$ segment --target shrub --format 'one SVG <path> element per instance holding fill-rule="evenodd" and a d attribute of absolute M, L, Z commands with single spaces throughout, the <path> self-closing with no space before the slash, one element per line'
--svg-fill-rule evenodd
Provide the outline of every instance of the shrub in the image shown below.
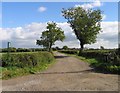
<path fill-rule="evenodd" d="M 79 56 L 85 57 L 87 59 L 95 58 L 94 59 L 98 61 L 96 62 L 92 62 L 90 63 L 93 68 L 94 66 L 94 68 L 99 70 L 102 71 L 107 72 L 105 71 L 113 73 L 119 73 L 120 71 L 120 52 L 117 50 L 104 50 L 106 49 L 102 50 L 95 50 L 91 49 L 93 50 L 85 50 L 81 52 Z M 62 51 L 58 51 L 60 52 L 70 54 L 77 54 L 79 53 L 75 50 L 71 51 L 73 50 L 65 51 L 66 50 Z"/>
<path fill-rule="evenodd" d="M 68 50 L 69 49 L 68 46 L 63 46 L 62 50 L 63 49 L 64 50 Z"/>
<path fill-rule="evenodd" d="M 91 64 L 92 66 L 101 71 L 104 71 L 105 73 L 105 71 L 113 73 L 117 73 L 117 75 L 120 71 L 120 56 L 117 50 L 115 51 L 107 52 L 105 52 L 101 51 L 103 52 L 99 51 L 98 52 L 92 51 L 85 51 L 81 53 L 81 56 L 83 56 L 87 58 L 94 58 L 98 60 L 98 62 L 96 63 Z"/>
<path fill-rule="evenodd" d="M 59 52 L 70 54 L 78 54 L 78 51 L 76 50 L 60 50 Z"/>
<path fill-rule="evenodd" d="M 15 51 L 20 52 L 31 52 L 33 50 L 29 49 L 23 48 L 19 48 Z"/>
<path fill-rule="evenodd" d="M 2 67 L 14 66 L 22 68 L 25 67 L 31 67 L 38 66 L 44 63 L 48 63 L 52 61 L 53 61 L 54 58 L 52 54 L 47 52 L 38 52 L 30 53 L 32 52 L 28 53 L 16 53 L 8 55 L 7 54 L 3 54 L 2 57 Z"/>
<path fill-rule="evenodd" d="M 52 53 L 46 52 L 23 52 L 21 53 L 11 53 L 10 55 L 4 54 L 1 56 L 0 57 L 2 60 L 2 67 L 0 67 L 0 72 L 2 69 L 2 77 L 0 77 L 0 78 L 4 79 L 8 79 L 13 77 L 25 75 L 29 74 L 33 74 L 39 71 L 44 70 L 51 64 L 54 62 L 54 57 Z"/>
<path fill-rule="evenodd" d="M 16 52 L 16 48 L 12 47 L 10 47 L 9 50 L 11 52 Z M 1 52 L 8 52 L 8 48 L 3 48 L 2 47 Z"/>

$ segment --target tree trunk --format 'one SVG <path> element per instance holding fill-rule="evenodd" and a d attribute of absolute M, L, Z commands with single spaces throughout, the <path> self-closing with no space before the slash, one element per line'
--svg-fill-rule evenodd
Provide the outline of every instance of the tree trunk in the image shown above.
<path fill-rule="evenodd" d="M 80 44 L 81 47 L 79 51 L 79 55 L 81 55 L 83 51 L 84 47 L 84 45 L 81 41 Z"/>
<path fill-rule="evenodd" d="M 51 52 L 52 52 L 52 48 L 51 50 L 52 46 L 52 43 L 49 42 L 49 47 L 48 51 Z"/>

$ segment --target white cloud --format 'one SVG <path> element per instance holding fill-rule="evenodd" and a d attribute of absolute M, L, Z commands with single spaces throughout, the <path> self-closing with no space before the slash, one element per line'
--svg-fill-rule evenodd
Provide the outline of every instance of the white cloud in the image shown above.
<path fill-rule="evenodd" d="M 11 41 L 12 45 L 12 46 L 17 47 L 38 47 L 35 43 L 37 39 L 41 36 L 42 30 L 43 32 L 46 28 L 47 23 L 35 23 L 35 22 L 28 25 L 23 26 L 25 27 L 8 28 L 0 28 L 0 40 L 4 41 L 3 42 L 3 44 L 7 42 L 7 41 Z M 102 31 L 98 36 L 97 41 L 95 44 L 87 45 L 85 45 L 85 47 L 92 48 L 100 48 L 100 46 L 104 46 L 106 48 L 116 48 L 118 45 L 118 22 L 102 22 L 101 25 L 102 29 L 103 33 Z M 55 46 L 57 46 L 61 47 L 65 45 L 67 45 L 72 48 L 75 47 L 80 47 L 79 45 L 79 41 L 77 40 L 75 35 L 74 34 L 74 33 L 68 23 L 64 22 L 65 23 L 57 23 L 58 26 L 61 27 L 65 34 L 66 38 L 64 41 L 65 42 L 56 42 Z"/>
<path fill-rule="evenodd" d="M 0 28 L 0 40 L 5 40 L 10 39 L 10 34 L 8 33 L 7 32 L 5 29 Z"/>
<path fill-rule="evenodd" d="M 99 38 L 95 44 L 89 45 L 85 45 L 86 47 L 91 48 L 100 48 L 100 46 L 103 46 L 105 48 L 117 48 L 118 46 L 117 42 L 111 42 L 110 40 L 106 40 L 101 38 Z"/>
<path fill-rule="evenodd" d="M 94 8 L 95 7 L 99 7 L 103 4 L 99 1 L 101 0 L 95 0 L 94 2 L 90 3 L 88 3 L 80 5 L 75 5 L 75 7 L 81 7 L 85 9 Z"/>
<path fill-rule="evenodd" d="M 104 46 L 106 48 L 117 48 L 118 46 L 118 22 L 114 21 L 116 22 L 101 22 L 102 32 L 98 35 L 97 42 L 94 44 L 90 45 L 86 45 L 86 47 L 91 47 L 100 48 L 100 46 Z"/>
<path fill-rule="evenodd" d="M 43 12 L 47 10 L 47 8 L 42 6 L 38 8 L 39 13 L 40 12 Z"/>
<path fill-rule="evenodd" d="M 13 46 L 18 47 L 34 47 L 35 45 L 35 43 L 34 43 L 37 38 L 38 40 L 43 30 L 44 31 L 46 28 L 46 23 L 32 23 L 23 27 L 9 28 L 4 28 L 2 29 L 1 27 L 0 32 L 0 36 L 1 34 L 0 39 L 1 40 L 4 42 L 11 41 L 13 45 Z"/>

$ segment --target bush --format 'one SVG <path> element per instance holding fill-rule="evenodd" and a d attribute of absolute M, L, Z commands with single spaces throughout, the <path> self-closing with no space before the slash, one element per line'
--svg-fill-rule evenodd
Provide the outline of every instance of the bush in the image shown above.
<path fill-rule="evenodd" d="M 68 46 L 63 46 L 62 50 L 63 49 L 64 50 L 68 50 L 69 49 Z"/>
<path fill-rule="evenodd" d="M 29 67 L 27 66 L 31 67 L 38 66 L 42 64 L 43 63 L 48 63 L 52 61 L 53 61 L 54 58 L 52 54 L 47 52 L 37 52 L 31 53 L 32 52 L 28 53 L 16 53 L 8 55 L 7 54 L 3 54 L 2 57 L 2 67 L 14 66 L 22 68 L 25 67 Z"/>
<path fill-rule="evenodd" d="M 106 66 L 106 70 L 113 73 L 120 74 L 120 66 L 112 65 L 110 66 Z"/>
<path fill-rule="evenodd" d="M 43 51 L 47 51 L 47 49 L 45 48 L 28 48 L 30 49 L 26 48 L 18 48 L 10 47 L 9 50 L 11 52 L 34 52 Z M 1 48 L 0 50 L 0 54 L 2 52 L 3 53 L 8 52 L 8 48 Z"/>
<path fill-rule="evenodd" d="M 8 79 L 13 77 L 25 75 L 29 74 L 33 74 L 39 71 L 47 69 L 48 66 L 54 62 L 54 58 L 53 54 L 52 54 L 48 52 L 24 52 L 20 53 L 11 53 L 10 55 L 4 54 L 1 56 L 0 57 L 2 60 L 2 67 L 0 67 L 0 71 L 2 72 L 2 77 L 0 77 L 0 78 L 4 79 Z"/>
<path fill-rule="evenodd" d="M 9 50 L 11 52 L 16 52 L 16 48 L 12 47 L 10 47 Z M 0 50 L 2 51 L 0 52 L 8 52 L 8 48 L 4 48 Z"/>
<path fill-rule="evenodd" d="M 80 53 L 80 56 L 83 56 L 89 58 L 96 58 L 101 61 L 113 63 L 114 60 L 114 64 L 116 62 L 120 62 L 119 60 L 119 56 L 116 51 L 98 51 L 100 50 L 96 51 L 92 50 L 94 51 L 89 50 L 91 51 L 82 51 L 84 52 Z"/>
<path fill-rule="evenodd" d="M 78 54 L 78 51 L 76 50 L 60 50 L 59 52 L 70 54 Z"/>
<path fill-rule="evenodd" d="M 91 49 L 93 50 L 85 50 L 81 52 L 79 56 L 85 57 L 87 59 L 95 58 L 94 59 L 98 61 L 96 62 L 92 62 L 90 63 L 92 67 L 93 67 L 98 70 L 106 72 L 107 71 L 108 72 L 115 73 L 119 73 L 120 71 L 120 52 L 117 50 L 104 50 L 106 49 L 102 50 L 95 50 Z M 62 51 L 58 51 L 60 52 L 70 54 L 77 54 L 79 53 L 75 50 L 71 51 L 73 50 L 65 51 L 66 50 Z"/>
<path fill-rule="evenodd" d="M 120 71 L 120 56 L 117 50 L 108 52 L 98 51 L 99 52 L 91 51 L 83 51 L 80 56 L 83 56 L 87 58 L 94 58 L 98 60 L 98 62 L 96 63 L 91 64 L 92 66 L 101 71 L 104 71 L 105 73 L 105 71 L 113 73 L 117 73 L 117 75 Z"/>
<path fill-rule="evenodd" d="M 47 49 L 45 48 L 36 48 L 33 50 L 38 51 L 47 51 Z"/>
<path fill-rule="evenodd" d="M 31 49 L 21 48 L 19 48 L 15 51 L 20 52 L 32 52 Z"/>

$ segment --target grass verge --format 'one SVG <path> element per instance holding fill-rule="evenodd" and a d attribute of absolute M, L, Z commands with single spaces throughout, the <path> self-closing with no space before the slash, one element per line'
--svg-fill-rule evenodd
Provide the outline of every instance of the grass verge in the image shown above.
<path fill-rule="evenodd" d="M 11 66 L 0 67 L 0 72 L 3 72 L 1 74 L 3 75 L 0 75 L 0 79 L 6 79 L 4 80 L 8 79 L 13 78 L 20 76 L 32 74 L 34 74 L 38 72 L 40 72 L 44 70 L 45 70 L 56 62 L 54 58 L 53 53 L 51 57 L 50 55 L 48 59 L 47 56 L 48 52 L 47 54 L 45 53 L 41 54 L 44 55 L 39 57 L 43 57 L 41 61 L 42 62 L 38 62 L 39 64 L 40 65 L 32 66 L 25 66 L 21 68 L 22 67 L 18 67 L 15 65 L 14 67 L 13 65 Z"/>
<path fill-rule="evenodd" d="M 112 65 L 109 63 L 103 62 L 99 60 L 98 60 L 95 58 L 90 58 L 79 56 L 75 54 L 69 54 L 63 53 L 69 56 L 73 56 L 83 61 L 84 62 L 86 62 L 90 64 L 90 66 L 94 68 L 96 72 L 106 73 L 115 74 L 119 74 L 120 76 L 120 66 Z"/>
<path fill-rule="evenodd" d="M 1 74 L 0 79 L 6 79 L 4 80 L 8 79 L 13 78 L 20 76 L 32 74 L 34 74 L 38 72 L 44 71 L 45 70 L 53 64 L 56 62 L 54 61 L 50 62 L 52 63 L 46 64 L 42 64 L 41 66 L 31 67 L 17 68 L 19 67 L 0 67 L 0 72 L 2 72 L 2 76 Z"/>

